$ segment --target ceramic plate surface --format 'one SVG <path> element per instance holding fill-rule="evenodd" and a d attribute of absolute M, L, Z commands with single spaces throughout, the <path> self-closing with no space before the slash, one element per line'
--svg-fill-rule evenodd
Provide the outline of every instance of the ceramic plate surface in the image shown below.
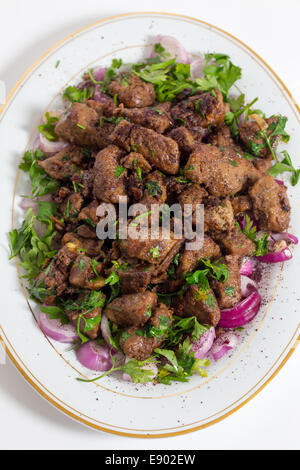
<path fill-rule="evenodd" d="M 71 35 L 48 52 L 28 71 L 12 92 L 0 115 L 2 229 L 1 239 L 2 307 L 0 314 L 0 334 L 10 357 L 26 379 L 48 401 L 71 417 L 94 428 L 118 434 L 143 437 L 169 436 L 184 433 L 210 425 L 232 413 L 257 393 L 281 367 L 293 351 L 298 336 L 299 316 L 297 309 L 299 277 L 299 249 L 294 249 L 294 259 L 283 266 L 275 265 L 267 272 L 263 271 L 259 287 L 264 300 L 257 318 L 241 332 L 239 345 L 236 350 L 208 368 L 208 378 L 194 376 L 189 383 L 176 383 L 171 386 L 125 383 L 117 376 L 108 377 L 97 383 L 85 384 L 75 380 L 78 376 L 91 377 L 91 373 L 77 362 L 74 352 L 68 351 L 66 346 L 46 338 L 37 325 L 32 311 L 35 307 L 26 296 L 26 291 L 20 283 L 15 262 L 8 263 L 7 233 L 13 226 L 19 226 L 23 213 L 19 206 L 21 194 L 28 193 L 29 188 L 23 175 L 17 174 L 17 168 L 25 149 L 32 144 L 42 113 L 57 106 L 57 96 L 67 85 L 77 83 L 83 71 L 98 64 L 108 65 L 114 57 L 122 57 L 125 62 L 134 62 L 146 54 L 157 33 L 174 36 L 195 56 L 202 52 L 222 52 L 230 55 L 233 62 L 242 67 L 243 77 L 237 85 L 250 99 L 259 96 L 259 106 L 267 115 L 278 112 L 289 117 L 288 130 L 292 137 L 287 147 L 297 167 L 299 163 L 300 134 L 299 129 L 299 111 L 287 89 L 270 68 L 252 51 L 232 36 L 212 26 L 195 19 L 168 14 L 142 13 L 115 17 L 99 22 Z M 291 226 L 293 233 L 300 234 L 300 222 L 297 212 L 300 186 L 293 188 L 288 184 L 293 212 Z M 60 67 L 54 68 L 59 59 Z"/>

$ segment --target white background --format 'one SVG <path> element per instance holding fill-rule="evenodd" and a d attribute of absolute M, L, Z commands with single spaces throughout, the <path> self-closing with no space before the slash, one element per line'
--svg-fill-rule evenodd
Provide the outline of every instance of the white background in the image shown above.
<path fill-rule="evenodd" d="M 158 0 L 145 1 L 97 0 L 72 1 L 66 0 L 53 0 L 46 2 L 35 0 L 0 0 L 0 80 L 4 80 L 8 93 L 29 66 L 50 47 L 72 32 L 99 19 L 132 11 L 160 11 L 177 13 L 196 17 L 227 30 L 247 44 L 266 60 L 286 84 L 298 103 L 300 102 L 299 22 L 300 14 L 300 0 Z M 33 391 L 10 363 L 0 366 L 0 449 L 265 449 L 300 449 L 299 429 L 300 415 L 299 399 L 300 395 L 299 363 L 300 353 L 299 347 L 279 374 L 262 392 L 243 408 L 225 420 L 209 428 L 190 434 L 176 437 L 152 440 L 135 439 L 115 436 L 94 431 L 72 421 L 52 407 Z"/>

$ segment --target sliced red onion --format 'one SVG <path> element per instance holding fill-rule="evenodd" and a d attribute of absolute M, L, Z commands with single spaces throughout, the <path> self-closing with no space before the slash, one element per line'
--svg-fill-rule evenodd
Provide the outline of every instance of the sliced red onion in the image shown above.
<path fill-rule="evenodd" d="M 242 264 L 240 269 L 240 273 L 241 275 L 250 276 L 252 275 L 254 267 L 253 264 L 252 260 L 246 257 L 246 258 L 243 259 Z"/>
<path fill-rule="evenodd" d="M 284 185 L 284 182 L 281 180 L 275 179 L 276 183 L 280 185 Z"/>
<path fill-rule="evenodd" d="M 246 276 L 242 275 L 241 276 L 241 290 L 242 298 L 245 298 L 249 296 L 253 291 L 258 289 L 257 283 L 253 280 Z"/>
<path fill-rule="evenodd" d="M 80 346 L 77 352 L 77 358 L 82 365 L 87 368 L 91 370 L 100 371 L 107 371 L 111 369 L 113 365 L 113 362 L 110 355 L 110 348 L 106 345 L 100 345 L 95 341 L 89 341 Z"/>
<path fill-rule="evenodd" d="M 229 332 L 227 332 L 223 334 L 219 336 L 219 337 L 215 342 L 212 347 L 210 353 L 215 361 L 216 361 L 223 357 L 228 351 L 233 349 L 237 346 L 238 342 L 238 338 L 236 334 Z"/>
<path fill-rule="evenodd" d="M 46 153 L 58 153 L 69 145 L 69 143 L 62 141 L 58 141 L 52 142 L 47 139 L 43 134 L 39 134 L 39 138 L 40 142 L 39 146 L 40 150 L 41 150 Z"/>
<path fill-rule="evenodd" d="M 97 67 L 93 72 L 93 77 L 94 77 L 96 81 L 103 81 L 106 71 L 106 69 L 102 67 Z"/>
<path fill-rule="evenodd" d="M 144 370 L 148 370 L 152 372 L 153 376 L 151 377 L 149 377 L 149 382 L 150 382 L 157 376 L 158 370 L 157 364 L 153 362 L 149 362 L 149 363 L 144 365 L 142 368 Z M 123 376 L 123 380 L 130 382 L 132 382 L 132 380 L 129 374 L 124 373 Z M 125 363 L 129 362 L 130 360 L 131 359 L 127 357 L 125 361 Z"/>
<path fill-rule="evenodd" d="M 38 149 L 40 149 L 40 143 L 41 145 L 40 138 L 40 133 L 35 139 L 32 145 L 32 150 L 35 151 Z"/>
<path fill-rule="evenodd" d="M 95 101 L 100 101 L 98 102 L 105 103 L 112 102 L 112 98 L 105 94 L 104 92 L 100 91 L 100 86 L 96 84 L 94 92 L 94 97 L 93 97 Z"/>
<path fill-rule="evenodd" d="M 169 36 L 166 36 L 158 35 L 155 41 L 155 44 L 160 43 L 163 48 L 164 48 L 166 53 L 169 53 L 171 58 L 176 58 L 176 62 L 180 63 L 189 64 L 190 62 L 190 57 L 186 50 L 185 49 L 178 40 L 173 37 Z M 155 57 L 156 53 L 153 48 L 152 53 L 151 51 L 150 57 Z"/>
<path fill-rule="evenodd" d="M 192 350 L 195 354 L 194 353 L 195 358 L 199 359 L 203 359 L 211 348 L 215 338 L 215 331 L 214 327 L 212 327 L 203 334 L 195 341 L 191 341 L 192 345 L 191 352 Z"/>
<path fill-rule="evenodd" d="M 298 244 L 298 238 L 295 236 L 291 234 L 286 232 L 281 232 L 283 233 L 272 233 L 271 236 L 273 240 L 278 241 L 284 240 L 284 241 L 295 244 Z"/>
<path fill-rule="evenodd" d="M 252 320 L 256 315 L 258 313 L 261 301 L 261 297 L 257 291 L 254 291 L 253 293 L 232 308 L 226 309 L 221 310 L 221 318 L 218 326 L 225 328 L 235 328 L 244 325 Z"/>
<path fill-rule="evenodd" d="M 37 203 L 31 199 L 29 198 L 22 198 L 19 205 L 21 209 L 25 212 L 30 208 L 32 208 L 35 214 L 37 213 Z"/>
<path fill-rule="evenodd" d="M 52 319 L 45 313 L 41 312 L 39 313 L 38 322 L 40 327 L 45 334 L 51 338 L 62 343 L 72 343 L 78 339 L 77 331 L 72 324 L 62 325 L 59 319 Z"/>
<path fill-rule="evenodd" d="M 262 256 L 256 257 L 258 261 L 265 263 L 274 263 L 283 262 L 288 260 L 292 258 L 293 256 L 291 252 L 288 247 L 278 252 L 270 252 Z"/>
<path fill-rule="evenodd" d="M 200 78 L 204 75 L 203 71 L 205 63 L 205 59 L 206 58 L 202 57 L 201 58 L 193 60 L 191 63 L 190 68 L 190 73 L 192 80 L 195 80 L 196 78 Z"/>
<path fill-rule="evenodd" d="M 110 330 L 108 318 L 107 319 L 106 315 L 102 314 L 101 323 L 100 328 L 101 326 L 101 330 L 102 336 L 108 346 L 111 347 L 112 336 Z"/>

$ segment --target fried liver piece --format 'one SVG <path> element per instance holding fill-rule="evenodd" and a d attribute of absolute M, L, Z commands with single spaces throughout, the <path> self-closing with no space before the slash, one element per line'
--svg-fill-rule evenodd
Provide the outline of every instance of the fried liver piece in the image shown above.
<path fill-rule="evenodd" d="M 128 152 L 133 151 L 141 153 L 151 165 L 164 172 L 170 174 L 177 174 L 179 170 L 179 162 L 180 156 L 178 146 L 176 142 L 170 138 L 161 135 L 150 129 L 133 124 L 123 119 L 115 128 L 110 137 L 111 142 L 121 147 Z"/>
<path fill-rule="evenodd" d="M 227 232 L 231 230 L 234 224 L 234 216 L 233 209 L 231 203 L 229 199 L 220 200 L 217 198 L 211 196 L 206 199 L 204 221 L 204 228 L 205 232 L 209 232 L 213 233 L 220 232 Z"/>
<path fill-rule="evenodd" d="M 174 314 L 185 317 L 195 316 L 200 323 L 215 326 L 217 325 L 220 319 L 220 310 L 215 296 L 212 289 L 205 293 L 199 289 L 197 285 L 190 285 L 187 289 L 182 298 L 178 297 L 174 298 Z"/>
<path fill-rule="evenodd" d="M 105 285 L 104 278 L 99 276 L 98 276 L 96 277 L 91 265 L 92 259 L 84 254 L 79 254 L 73 264 L 70 272 L 69 281 L 72 286 L 79 288 L 94 290 L 98 290 Z M 95 268 L 94 268 L 99 275 L 103 266 L 99 262 Z"/>
<path fill-rule="evenodd" d="M 239 261 L 240 258 L 237 256 L 233 256 L 229 255 L 225 257 L 225 264 L 227 265 L 229 272 L 229 279 L 225 282 L 220 282 L 213 279 L 212 286 L 217 298 L 219 307 L 221 308 L 230 308 L 237 304 L 241 299 L 241 281 Z"/>
<path fill-rule="evenodd" d="M 290 204 L 287 196 L 286 187 L 277 183 L 271 175 L 266 175 L 261 178 L 250 188 L 249 192 L 253 205 L 254 216 L 258 221 L 261 229 L 270 231 L 281 232 L 286 230 L 290 221 Z"/>
<path fill-rule="evenodd" d="M 115 299 L 105 307 L 104 314 L 112 321 L 121 327 L 142 326 L 149 320 L 149 312 L 157 305 L 157 295 L 149 291 L 145 291 L 147 292 L 124 295 Z"/>
<path fill-rule="evenodd" d="M 162 204 L 166 201 L 167 197 L 167 182 L 165 177 L 159 171 L 155 171 L 150 173 L 145 177 L 143 181 L 144 185 L 144 191 L 142 199 L 138 202 L 145 205 L 150 208 L 151 204 Z"/>
<path fill-rule="evenodd" d="M 167 135 L 175 141 L 176 141 L 180 150 L 180 151 L 184 152 L 189 153 L 193 151 L 195 146 L 195 140 L 192 134 L 188 129 L 183 126 L 181 126 L 171 130 Z"/>
<path fill-rule="evenodd" d="M 101 253 L 101 249 L 103 245 L 104 241 L 96 238 L 88 238 L 80 236 L 76 233 L 69 232 L 64 235 L 62 239 L 62 244 L 65 245 L 68 243 L 71 243 L 76 246 L 78 250 L 81 250 L 89 256 L 94 257 L 98 257 Z"/>
<path fill-rule="evenodd" d="M 115 269 L 120 281 L 121 291 L 124 294 L 130 294 L 134 293 L 145 292 L 146 289 L 151 280 L 152 272 L 153 268 L 149 265 L 139 264 L 126 266 L 126 268 L 122 268 L 122 263 L 120 263 L 121 267 L 120 269 Z"/>
<path fill-rule="evenodd" d="M 174 234 L 170 231 L 170 238 L 163 239 L 164 231 L 160 231 L 158 239 L 152 239 L 148 233 L 148 227 L 142 226 L 139 231 L 140 238 L 137 239 L 131 238 L 130 230 L 128 230 L 128 235 L 127 239 L 121 239 L 119 246 L 122 254 L 125 259 L 137 259 L 151 264 L 158 265 L 162 263 L 170 251 L 175 248 L 179 250 L 183 240 L 174 238 Z"/>
<path fill-rule="evenodd" d="M 235 225 L 234 225 L 233 229 L 227 234 L 222 238 L 218 239 L 225 250 L 225 252 L 232 255 L 236 255 L 240 257 L 247 256 L 251 256 L 256 248 L 254 243 Z"/>
<path fill-rule="evenodd" d="M 152 107 L 138 108 L 124 108 L 124 106 L 121 106 L 115 110 L 114 114 L 117 116 L 126 118 L 131 122 L 153 130 L 158 133 L 163 133 L 170 127 L 171 123 L 171 117 L 169 113 L 165 111 L 162 105 L 157 105 Z"/>
<path fill-rule="evenodd" d="M 181 255 L 178 267 L 176 273 L 178 279 L 182 279 L 186 273 L 193 271 L 197 266 L 202 258 L 208 258 L 212 260 L 221 257 L 221 251 L 219 245 L 214 242 L 208 235 L 204 235 L 203 246 L 198 250 L 189 250 L 185 249 Z"/>
<path fill-rule="evenodd" d="M 252 203 L 250 197 L 247 195 L 238 195 L 240 196 L 235 196 L 232 200 L 231 198 L 231 203 L 234 213 L 235 216 L 240 214 L 251 210 L 252 208 Z"/>
<path fill-rule="evenodd" d="M 187 178 L 196 183 L 203 184 L 210 194 L 219 197 L 232 195 L 242 190 L 248 183 L 252 183 L 258 179 L 261 174 L 254 167 L 251 162 L 237 154 L 234 149 L 225 147 L 221 149 L 215 146 L 204 144 L 199 144 L 189 158 L 185 168 L 185 174 Z"/>
<path fill-rule="evenodd" d="M 140 361 L 144 360 L 151 356 L 154 350 L 162 344 L 165 336 L 164 334 L 160 335 L 159 333 L 154 336 L 141 335 L 141 331 L 133 327 L 124 332 L 121 336 L 120 341 L 121 348 L 122 348 L 125 355 L 130 358 L 134 358 Z M 172 322 L 172 316 L 173 310 L 169 308 L 164 304 L 160 303 L 155 309 L 149 323 L 157 329 L 157 331 L 162 327 L 167 325 L 171 326 Z"/>
<path fill-rule="evenodd" d="M 137 75 L 125 72 L 119 74 L 117 78 L 113 81 L 111 83 L 109 87 L 109 91 L 112 96 L 117 95 L 118 100 L 122 103 L 128 108 L 143 108 L 147 106 L 151 106 L 155 100 L 155 93 L 153 85 L 149 83 L 146 83 L 140 79 Z"/>
<path fill-rule="evenodd" d="M 189 215 L 190 211 L 188 207 L 184 207 L 187 205 L 191 205 L 192 215 L 192 223 L 195 224 L 196 222 L 196 213 L 197 205 L 202 204 L 203 200 L 207 195 L 207 191 L 202 187 L 198 184 L 193 184 L 178 195 L 178 201 L 181 207 L 183 212 L 187 215 Z"/>
<path fill-rule="evenodd" d="M 171 108 L 171 114 L 173 119 L 184 123 L 184 126 L 188 128 L 205 128 L 209 126 L 216 126 L 223 122 L 226 113 L 221 92 L 217 89 L 214 89 L 214 95 L 210 92 L 206 92 L 190 97 L 187 99 L 180 102 Z"/>
<path fill-rule="evenodd" d="M 68 287 L 68 279 L 70 270 L 73 262 L 78 255 L 77 250 L 72 244 L 68 243 L 60 249 L 53 259 L 48 265 L 45 270 L 38 275 L 35 282 L 35 286 L 41 286 L 46 289 L 43 302 L 49 305 L 53 304 L 57 296 L 61 295 Z"/>
<path fill-rule="evenodd" d="M 64 149 L 53 156 L 40 161 L 38 163 L 44 170 L 48 174 L 54 179 L 61 180 L 72 177 L 78 170 L 79 167 L 83 164 L 84 158 L 81 148 L 74 146 L 69 146 Z"/>
<path fill-rule="evenodd" d="M 260 134 L 261 129 L 258 124 L 254 121 L 249 120 L 239 125 L 239 132 L 240 138 L 247 148 L 256 156 L 263 158 L 268 158 L 270 155 L 270 151 L 265 139 L 265 137 Z M 267 126 L 265 130 L 268 137 L 272 134 L 273 130 L 273 126 L 277 125 L 278 119 L 277 115 L 272 117 L 264 120 Z M 275 144 L 278 139 L 277 135 L 270 137 L 270 142 L 272 146 Z"/>
<path fill-rule="evenodd" d="M 119 203 L 119 196 L 126 196 L 126 190 L 125 183 L 127 172 L 125 169 L 121 174 L 118 174 L 118 168 L 120 165 L 120 158 L 125 154 L 119 148 L 113 145 L 110 145 L 98 153 L 95 160 L 94 170 L 95 174 L 94 183 L 94 197 L 100 201 L 111 203 Z"/>
<path fill-rule="evenodd" d="M 60 119 L 55 128 L 56 134 L 72 144 L 76 144 L 83 147 L 94 147 L 103 148 L 110 144 L 108 138 L 114 127 L 114 124 L 103 120 L 100 126 L 99 116 L 96 110 L 87 104 L 75 102 L 72 106 L 70 113 L 65 116 L 63 115 Z"/>

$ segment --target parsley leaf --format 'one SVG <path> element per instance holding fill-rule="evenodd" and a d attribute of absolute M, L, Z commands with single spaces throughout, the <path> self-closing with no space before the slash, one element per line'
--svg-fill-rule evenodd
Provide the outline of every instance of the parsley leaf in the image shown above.
<path fill-rule="evenodd" d="M 242 74 L 241 68 L 233 64 L 230 60 L 229 55 L 214 53 L 210 53 L 205 55 L 204 77 L 195 80 L 200 89 L 204 91 L 210 91 L 214 89 L 214 88 L 218 88 L 222 93 L 224 100 L 228 102 L 228 94 L 229 90 L 235 82 L 241 78 Z"/>
<path fill-rule="evenodd" d="M 46 123 L 42 124 L 38 127 L 39 132 L 45 136 L 49 141 L 57 141 L 58 137 L 56 133 L 55 132 L 55 128 L 56 124 L 59 120 L 59 118 L 58 117 L 50 116 L 49 112 L 47 112 L 45 116 L 46 118 Z"/>
<path fill-rule="evenodd" d="M 261 237 L 257 238 L 257 233 L 256 226 L 254 223 L 246 213 L 245 217 L 245 221 L 246 223 L 244 228 L 242 229 L 239 223 L 237 221 L 236 224 L 237 226 L 240 230 L 245 235 L 256 245 L 256 248 L 253 254 L 253 255 L 258 256 L 263 256 L 263 255 L 268 253 L 269 235 L 265 232 Z"/>
<path fill-rule="evenodd" d="M 32 209 L 30 207 L 26 213 L 25 218 L 20 229 L 15 229 L 9 234 L 10 240 L 10 251 L 11 249 L 10 259 L 16 256 L 19 256 L 22 268 L 26 271 L 26 275 L 24 276 L 30 280 L 34 279 L 40 272 L 47 259 L 53 258 L 56 252 L 52 247 L 52 240 L 56 232 L 55 232 L 51 221 L 46 221 L 48 227 L 44 235 L 38 236 L 34 226 L 34 224 L 36 217 Z"/>
<path fill-rule="evenodd" d="M 159 194 L 162 194 L 162 190 L 158 182 L 156 181 L 148 181 L 145 185 L 146 188 L 149 194 L 149 195 L 156 196 Z"/>
<path fill-rule="evenodd" d="M 59 307 L 55 306 L 50 306 L 44 307 L 46 306 L 40 306 L 40 310 L 48 315 L 50 319 L 58 319 L 60 320 L 62 325 L 68 324 L 70 322 L 69 321 L 63 309 Z"/>
<path fill-rule="evenodd" d="M 115 169 L 115 174 L 116 178 L 120 178 L 118 177 L 120 176 L 124 173 L 125 169 L 125 168 L 121 166 L 117 166 L 116 171 Z"/>
<path fill-rule="evenodd" d="M 74 86 L 70 86 L 65 89 L 65 90 L 63 94 L 63 99 L 70 101 L 71 103 L 78 102 L 82 103 L 87 101 L 89 99 L 93 98 L 94 94 L 94 87 L 86 87 L 82 89 L 82 90 Z"/>
<path fill-rule="evenodd" d="M 300 175 L 300 169 L 296 170 L 292 164 L 291 158 L 290 157 L 287 151 L 280 152 L 284 155 L 284 159 L 280 162 L 275 163 L 269 170 L 268 173 L 274 177 L 275 178 L 280 174 L 284 172 L 292 172 L 291 179 L 290 179 L 293 186 L 294 186 L 298 183 Z"/>
<path fill-rule="evenodd" d="M 156 247 L 152 247 L 150 250 L 150 256 L 151 254 L 153 258 L 159 258 L 159 246 L 154 246 Z"/>
<path fill-rule="evenodd" d="M 39 160 L 46 158 L 46 156 L 42 151 L 38 150 L 34 151 L 31 150 L 24 153 L 23 159 L 19 167 L 22 171 L 29 172 L 29 175 L 32 187 L 32 196 L 37 197 L 52 193 L 57 190 L 58 186 L 58 182 L 54 179 L 50 177 L 38 163 Z"/>
<path fill-rule="evenodd" d="M 117 72 L 117 70 L 121 67 L 123 62 L 122 59 L 113 59 L 112 62 L 111 66 L 106 70 L 104 78 L 100 85 L 101 91 L 106 92 L 110 91 L 109 90 L 109 86 L 116 76 Z"/>
<path fill-rule="evenodd" d="M 246 105 L 244 105 L 244 100 L 245 96 L 246 95 L 242 94 L 237 98 L 233 98 L 229 99 L 230 107 L 231 111 L 226 113 L 224 120 L 225 124 L 229 127 L 233 136 L 236 137 L 239 133 L 238 126 L 239 124 L 238 117 L 245 112 L 250 109 L 250 108 L 258 99 L 259 98 L 255 98 L 250 104 Z"/>
<path fill-rule="evenodd" d="M 116 361 L 115 357 L 111 354 L 112 363 L 113 361 L 113 366 L 111 369 L 100 376 L 90 380 L 80 379 L 82 378 L 77 378 L 78 381 L 84 382 L 88 383 L 96 381 L 110 374 L 115 371 L 123 371 L 123 373 L 128 374 L 131 378 L 134 383 L 142 383 L 151 382 L 154 378 L 154 372 L 150 368 L 146 369 L 149 364 L 154 362 L 154 358 L 150 357 L 143 361 L 139 361 L 135 359 L 130 359 L 127 363 L 122 366 L 116 366 Z"/>

